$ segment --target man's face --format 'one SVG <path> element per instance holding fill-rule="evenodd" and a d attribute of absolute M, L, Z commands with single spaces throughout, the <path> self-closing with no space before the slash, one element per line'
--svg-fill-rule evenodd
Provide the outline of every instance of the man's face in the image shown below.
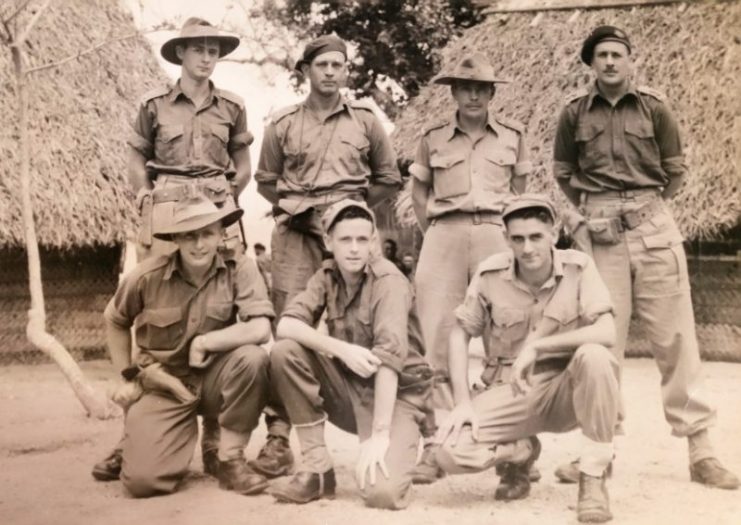
<path fill-rule="evenodd" d="M 472 119 L 478 119 L 488 114 L 488 106 L 494 95 L 494 87 L 492 83 L 464 80 L 456 80 L 452 87 L 452 95 L 457 103 L 459 116 Z"/>
<path fill-rule="evenodd" d="M 514 254 L 519 267 L 530 272 L 536 272 L 550 266 L 552 261 L 552 252 L 556 239 L 555 228 L 552 224 L 548 224 L 537 218 L 515 218 L 508 221 L 506 228 L 507 241 Z"/>
<path fill-rule="evenodd" d="M 305 77 L 309 78 L 311 91 L 326 97 L 334 96 L 338 93 L 340 88 L 344 87 L 348 76 L 347 62 L 345 57 L 340 51 L 331 51 L 319 55 L 314 58 L 311 63 L 302 65 L 302 71 Z"/>
<path fill-rule="evenodd" d="M 219 222 L 194 231 L 182 233 L 173 235 L 173 242 L 178 246 L 182 263 L 185 268 L 191 270 L 204 270 L 211 266 L 221 241 L 222 237 L 222 228 Z"/>
<path fill-rule="evenodd" d="M 385 241 L 383 245 L 383 249 L 384 255 L 385 258 L 390 259 L 394 258 L 396 255 L 396 250 L 394 244 L 388 241 Z"/>
<path fill-rule="evenodd" d="M 212 74 L 219 57 L 220 50 L 218 41 L 213 39 L 194 39 L 188 41 L 186 46 L 176 46 L 176 52 L 178 57 L 182 62 L 182 73 L 196 80 L 207 80 Z"/>
<path fill-rule="evenodd" d="M 603 85 L 609 87 L 617 87 L 626 83 L 629 77 L 632 65 L 628 49 L 623 43 L 612 41 L 599 42 L 595 47 L 591 67 L 595 71 L 598 81 Z"/>
<path fill-rule="evenodd" d="M 413 256 L 409 255 L 405 255 L 402 260 L 402 263 L 404 267 L 410 270 L 413 269 L 414 265 L 414 260 Z"/>
<path fill-rule="evenodd" d="M 336 223 L 330 233 L 325 236 L 325 243 L 334 256 L 334 258 L 341 270 L 347 273 L 356 274 L 362 272 L 370 257 L 374 233 L 373 225 L 369 220 L 362 218 L 350 218 Z"/>

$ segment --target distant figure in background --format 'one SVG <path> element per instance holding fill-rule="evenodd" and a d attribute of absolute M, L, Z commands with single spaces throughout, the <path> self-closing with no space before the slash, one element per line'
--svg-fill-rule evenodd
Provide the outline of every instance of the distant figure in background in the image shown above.
<path fill-rule="evenodd" d="M 400 268 L 402 272 L 409 280 L 413 282 L 416 268 L 416 260 L 411 253 L 407 252 L 402 257 Z"/>
<path fill-rule="evenodd" d="M 269 293 L 272 288 L 271 263 L 272 264 L 270 255 L 268 254 L 264 245 L 260 243 L 255 243 L 254 248 L 257 266 L 266 284 Z"/>
<path fill-rule="evenodd" d="M 398 246 L 395 240 L 391 239 L 386 239 L 383 243 L 383 256 L 394 264 L 401 270 L 401 264 L 398 258 Z"/>

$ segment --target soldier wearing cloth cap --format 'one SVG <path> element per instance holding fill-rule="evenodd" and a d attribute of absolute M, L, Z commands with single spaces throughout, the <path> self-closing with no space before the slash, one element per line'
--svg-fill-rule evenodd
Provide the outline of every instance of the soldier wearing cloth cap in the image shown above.
<path fill-rule="evenodd" d="M 285 308 L 277 328 L 279 340 L 273 347 L 270 356 L 271 378 L 295 427 L 302 449 L 303 464 L 289 482 L 270 490 L 279 501 L 304 504 L 315 499 L 335 496 L 336 479 L 324 437 L 324 427 L 327 420 L 346 431 L 357 434 L 361 441 L 360 456 L 354 473 L 367 506 L 400 510 L 409 504 L 412 484 L 411 474 L 415 464 L 420 433 L 418 424 L 432 378 L 432 370 L 424 360 L 419 328 L 414 308 L 411 284 L 393 263 L 371 252 L 377 241 L 373 214 L 364 203 L 346 199 L 330 206 L 321 218 L 325 244 L 333 254 L 309 280 L 306 289 L 293 298 Z M 326 310 L 329 335 L 325 335 L 314 328 Z"/>
<path fill-rule="evenodd" d="M 695 328 L 683 239 L 664 200 L 673 197 L 687 173 L 677 124 L 662 95 L 651 89 L 634 85 L 631 81 L 631 44 L 625 32 L 613 26 L 599 26 L 583 42 L 581 60 L 595 71 L 596 81 L 591 88 L 571 96 L 559 119 L 554 151 L 554 173 L 562 190 L 586 217 L 594 260 L 611 293 L 615 308 L 617 339 L 613 351 L 621 362 L 624 355 L 632 307 L 643 324 L 660 371 L 665 416 L 676 436 L 688 437 L 691 480 L 713 487 L 736 489 L 739 484 L 738 478 L 723 467 L 716 458 L 706 430 L 716 418 L 702 385 L 701 365 Z M 557 475 L 565 481 L 573 480 L 578 463 L 558 469 Z"/>
<path fill-rule="evenodd" d="M 231 210 L 236 209 L 235 197 L 247 184 L 250 174 L 249 145 L 253 139 L 247 128 L 246 115 L 243 100 L 233 93 L 216 88 L 209 79 L 218 59 L 232 52 L 239 44 L 239 38 L 223 35 L 206 21 L 198 18 L 190 18 L 184 24 L 179 36 L 170 39 L 161 47 L 161 54 L 167 61 L 181 66 L 181 77 L 174 86 L 164 86 L 145 94 L 141 101 L 132 134 L 129 138 L 129 178 L 134 189 L 138 190 L 137 203 L 142 216 L 137 249 L 139 259 L 170 253 L 175 249 L 174 244 L 156 238 L 152 233 L 171 219 L 176 203 L 197 191 L 209 197 L 218 207 Z M 215 475 L 218 464 L 216 456 L 218 424 L 205 419 L 202 445 L 205 472 Z M 97 480 L 106 481 L 118 479 L 121 467 L 120 443 L 108 457 L 94 466 L 92 474 Z M 239 225 L 235 223 L 226 229 L 221 249 L 225 258 L 242 253 Z"/>
<path fill-rule="evenodd" d="M 272 263 L 272 285 L 271 294 L 277 315 L 281 314 L 288 300 L 304 289 L 308 280 L 320 267 L 323 259 L 328 255 L 323 247 L 320 220 L 322 213 L 329 205 L 345 198 L 367 202 L 371 207 L 390 196 L 400 188 L 401 182 L 392 145 L 379 120 L 367 104 L 348 100 L 339 93 L 348 76 L 346 43 L 336 36 L 326 34 L 309 43 L 295 67 L 310 83 L 310 93 L 304 102 L 287 107 L 275 113 L 265 131 L 257 173 L 258 191 L 273 204 L 276 222 L 271 241 Z M 271 476 L 285 474 L 290 468 L 292 460 L 288 455 L 288 435 L 290 428 L 279 419 L 280 408 L 270 406 L 268 443 L 254 467 Z"/>
<path fill-rule="evenodd" d="M 603 522 L 612 518 L 603 474 L 612 458 L 612 440 L 619 408 L 618 362 L 606 347 L 613 345 L 615 331 L 609 294 L 591 259 L 580 251 L 555 249 L 558 232 L 553 206 L 544 196 L 527 194 L 513 200 L 502 212 L 510 251 L 493 255 L 480 264 L 461 304 L 454 312 L 457 322 L 450 335 L 449 366 L 456 406 L 439 430 L 439 438 L 443 443 L 437 454 L 437 461 L 446 472 L 456 474 L 476 472 L 505 463 L 502 481 L 495 496 L 498 500 L 525 497 L 529 492 L 528 469 L 540 452 L 539 440 L 528 437 L 541 432 L 566 432 L 579 427 L 583 436 L 581 473 L 577 511 L 579 522 Z M 488 323 L 492 326 L 490 343 L 508 362 L 499 377 L 472 399 L 468 381 L 468 344 L 471 337 L 481 336 Z"/>
<path fill-rule="evenodd" d="M 524 140 L 524 130 L 522 124 L 490 114 L 488 107 L 495 93 L 495 84 L 509 81 L 498 79 L 486 57 L 477 53 L 463 57 L 452 73 L 439 75 L 432 82 L 451 86 L 451 93 L 457 104 L 457 112 L 448 120 L 435 124 L 424 131 L 410 172 L 413 176 L 412 197 L 416 217 L 425 234 L 415 277 L 421 323 L 429 360 L 440 377 L 440 388 L 436 389 L 434 403 L 438 409 L 449 409 L 451 401 L 447 379 L 447 354 L 449 335 L 455 323 L 453 309 L 462 302 L 467 287 L 479 263 L 492 254 L 506 250 L 501 213 L 506 202 L 515 193 L 524 192 L 526 185 L 526 177 L 532 170 Z M 414 481 L 422 484 L 432 482 L 441 473 L 434 463 L 434 454 L 428 442 Z M 487 348 L 489 359 L 497 358 Z"/>
<path fill-rule="evenodd" d="M 197 413 L 219 420 L 220 438 L 218 445 L 219 487 L 245 494 L 255 494 L 267 488 L 267 478 L 250 470 L 242 453 L 268 399 L 268 354 L 260 345 L 268 341 L 273 311 L 262 279 L 254 263 L 246 257 L 225 260 L 218 251 L 224 229 L 239 219 L 243 211 L 220 209 L 203 195 L 197 195 L 176 204 L 171 221 L 154 233 L 158 238 L 174 242 L 177 248 L 171 255 L 146 259 L 123 279 L 105 311 L 108 344 L 114 366 L 124 377 L 113 398 L 128 400 L 122 451 L 121 481 L 133 496 L 143 497 L 174 492 L 186 473 L 198 438 Z M 132 366 L 130 329 L 133 325 L 140 352 Z"/>
<path fill-rule="evenodd" d="M 206 21 L 198 18 L 190 18 L 185 23 L 179 35 L 162 44 L 161 55 L 169 62 L 181 66 L 181 76 L 174 86 L 164 86 L 143 95 L 129 141 L 129 178 L 135 190 L 139 190 L 138 201 L 142 215 L 142 228 L 139 235 L 140 259 L 154 250 L 155 255 L 172 250 L 172 245 L 164 245 L 152 237 L 152 231 L 171 217 L 174 205 L 187 191 L 183 185 L 194 185 L 220 207 L 235 208 L 235 198 L 247 185 L 250 175 L 249 146 L 254 138 L 247 129 L 247 119 L 243 100 L 238 95 L 218 88 L 209 80 L 219 59 L 232 52 L 239 44 L 238 37 L 223 35 Z M 241 252 L 239 228 L 235 223 L 228 231 L 225 244 L 229 250 Z"/>

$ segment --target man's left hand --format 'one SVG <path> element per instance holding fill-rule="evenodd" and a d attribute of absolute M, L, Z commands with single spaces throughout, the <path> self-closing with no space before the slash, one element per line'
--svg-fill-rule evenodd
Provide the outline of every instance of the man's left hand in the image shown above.
<path fill-rule="evenodd" d="M 510 382 L 515 397 L 520 394 L 524 395 L 528 393 L 531 388 L 530 379 L 537 356 L 537 352 L 531 344 L 526 344 L 519 353 L 512 366 Z"/>
<path fill-rule="evenodd" d="M 356 467 L 356 479 L 361 490 L 365 488 L 366 475 L 371 486 L 376 484 L 376 471 L 378 467 L 387 479 L 390 477 L 384 459 L 389 446 L 390 440 L 388 431 L 381 431 L 372 433 L 370 438 L 361 444 L 360 455 Z"/>
<path fill-rule="evenodd" d="M 199 335 L 192 340 L 189 351 L 189 366 L 195 368 L 205 368 L 213 359 L 213 355 L 208 355 L 208 351 L 205 344 L 205 336 Z"/>

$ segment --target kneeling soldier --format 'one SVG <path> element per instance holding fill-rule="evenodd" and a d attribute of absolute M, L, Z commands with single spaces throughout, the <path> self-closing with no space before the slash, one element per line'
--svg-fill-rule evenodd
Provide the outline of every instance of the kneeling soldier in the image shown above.
<path fill-rule="evenodd" d="M 367 506 L 394 509 L 408 506 L 420 432 L 419 425 L 431 382 L 432 371 L 422 357 L 421 339 L 413 302 L 411 285 L 394 264 L 384 258 L 371 256 L 371 247 L 375 240 L 375 225 L 372 213 L 363 202 L 345 199 L 329 207 L 322 217 L 323 239 L 335 258 L 325 261 L 319 271 L 312 276 L 305 291 L 298 294 L 286 307 L 277 328 L 278 337 L 283 339 L 275 344 L 270 355 L 271 379 L 283 402 L 300 441 L 304 464 L 289 482 L 271 491 L 279 501 L 298 503 L 334 496 L 336 483 L 333 467 L 324 441 L 324 427 L 327 420 L 346 431 L 356 433 L 361 440 L 360 458 L 354 472 Z M 329 335 L 324 335 L 314 328 L 326 309 Z"/>
<path fill-rule="evenodd" d="M 566 432 L 578 427 L 583 431 L 583 446 L 580 465 L 578 521 L 601 522 L 611 519 L 604 475 L 613 455 L 612 440 L 619 407 L 618 362 L 606 347 L 614 344 L 615 332 L 610 296 L 591 259 L 579 251 L 554 249 L 557 234 L 554 208 L 544 197 L 528 195 L 515 199 L 503 212 L 507 241 L 513 251 L 494 255 L 481 263 L 468 289 L 464 303 L 456 309 L 457 324 L 450 335 L 450 371 L 456 406 L 450 417 L 440 428 L 440 438 L 444 441 L 437 455 L 438 464 L 448 473 L 470 473 L 502 465 L 504 486 L 497 490 L 498 500 L 526 496 L 529 492 L 528 469 L 541 450 L 537 438 L 523 439 L 541 432 Z M 501 350 L 501 372 L 498 379 L 472 400 L 469 392 L 467 351 L 469 339 L 481 335 L 487 323 L 492 323 L 491 345 Z"/>
<path fill-rule="evenodd" d="M 246 257 L 225 261 L 218 252 L 224 229 L 240 218 L 242 210 L 221 210 L 204 196 L 195 193 L 190 199 L 176 205 L 172 222 L 154 234 L 160 239 L 173 241 L 178 249 L 170 255 L 147 259 L 125 277 L 105 311 L 109 347 L 114 366 L 128 380 L 119 386 L 114 398 L 126 399 L 125 435 L 122 446 L 122 468 L 120 476 L 126 488 L 137 498 L 173 492 L 186 473 L 198 438 L 197 413 L 219 420 L 218 471 L 219 487 L 245 494 L 259 493 L 267 487 L 267 480 L 247 467 L 243 451 L 267 401 L 268 383 L 268 355 L 259 345 L 268 341 L 273 311 L 262 279 L 253 262 Z M 141 353 L 132 367 L 130 328 L 136 326 L 136 341 Z"/>

